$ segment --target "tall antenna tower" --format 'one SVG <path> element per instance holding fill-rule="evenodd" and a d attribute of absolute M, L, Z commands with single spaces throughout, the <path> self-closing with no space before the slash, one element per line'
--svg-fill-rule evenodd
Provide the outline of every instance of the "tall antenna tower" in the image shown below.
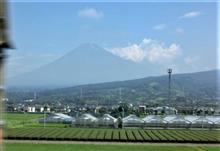
<path fill-rule="evenodd" d="M 171 102 L 171 79 L 172 69 L 170 68 L 167 70 L 168 74 L 168 81 L 169 79 L 168 87 L 168 100 L 170 104 Z"/>

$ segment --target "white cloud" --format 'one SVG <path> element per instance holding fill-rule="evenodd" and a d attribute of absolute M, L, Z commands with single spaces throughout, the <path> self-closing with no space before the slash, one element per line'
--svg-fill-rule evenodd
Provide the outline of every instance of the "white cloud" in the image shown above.
<path fill-rule="evenodd" d="M 201 12 L 197 11 L 190 11 L 192 12 L 188 12 L 181 16 L 180 18 L 193 18 L 197 17 L 201 15 Z"/>
<path fill-rule="evenodd" d="M 102 18 L 104 15 L 102 11 L 99 11 L 94 8 L 87 8 L 83 9 L 78 12 L 78 16 L 81 17 L 87 18 L 98 19 Z"/>
<path fill-rule="evenodd" d="M 109 51 L 115 55 L 116 55 L 127 60 L 130 60 L 136 62 L 140 62 L 146 59 L 151 62 L 154 63 L 161 63 L 169 61 L 174 59 L 180 55 L 181 53 L 179 45 L 173 43 L 169 46 L 167 47 L 162 43 L 155 40 L 145 38 L 141 43 L 137 44 L 133 44 L 125 47 L 121 47 L 109 49 L 107 50 Z"/>
<path fill-rule="evenodd" d="M 117 48 L 109 49 L 108 50 L 113 53 L 113 54 L 125 59 L 134 61 L 135 62 L 139 62 L 143 60 L 145 58 L 146 54 L 144 51 L 144 50 L 141 49 L 139 45 L 135 44 L 133 44 L 133 45 L 121 48 Z"/>
<path fill-rule="evenodd" d="M 180 34 L 181 35 L 185 33 L 184 29 L 179 27 L 177 28 L 175 29 L 177 30 L 175 30 L 177 34 Z"/>
<path fill-rule="evenodd" d="M 152 28 L 155 30 L 162 30 L 167 26 L 164 24 L 158 24 L 160 25 L 156 25 Z"/>

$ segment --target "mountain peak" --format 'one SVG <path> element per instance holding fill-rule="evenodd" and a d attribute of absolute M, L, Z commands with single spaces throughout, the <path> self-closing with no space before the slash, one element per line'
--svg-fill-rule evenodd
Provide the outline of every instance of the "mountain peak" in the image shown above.
<path fill-rule="evenodd" d="M 69 86 L 73 85 L 94 83 L 116 81 L 121 80 L 125 80 L 143 77 L 146 75 L 146 71 L 144 67 L 138 64 L 136 64 L 130 61 L 124 60 L 112 54 L 103 48 L 96 44 L 90 43 L 85 43 L 74 49 L 65 55 L 51 63 L 41 67 L 29 73 L 24 74 L 21 76 L 16 77 L 10 80 L 9 86 L 23 86 L 42 87 L 51 86 L 58 87 Z"/>
<path fill-rule="evenodd" d="M 102 48 L 98 45 L 94 43 L 84 43 L 80 45 L 75 49 L 85 50 L 89 50 L 100 49 L 104 49 Z"/>

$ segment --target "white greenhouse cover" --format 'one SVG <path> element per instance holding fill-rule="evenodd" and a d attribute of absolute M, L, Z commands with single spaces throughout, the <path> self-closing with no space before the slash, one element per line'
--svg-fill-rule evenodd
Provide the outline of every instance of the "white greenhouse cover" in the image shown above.
<path fill-rule="evenodd" d="M 72 117 L 62 113 L 54 113 L 53 116 L 59 117 L 65 119 L 72 118 Z"/>
<path fill-rule="evenodd" d="M 145 121 L 147 121 L 155 117 L 157 115 L 149 115 L 145 117 L 142 119 Z"/>
<path fill-rule="evenodd" d="M 38 121 L 43 122 L 45 121 L 46 122 L 70 122 L 75 120 L 76 119 L 72 117 L 64 114 L 62 113 L 51 113 L 53 114 L 49 114 L 46 118 L 42 118 Z"/>
<path fill-rule="evenodd" d="M 84 120 L 97 121 L 97 118 L 93 116 L 90 114 L 85 114 L 81 115 L 78 119 L 80 120 Z"/>
<path fill-rule="evenodd" d="M 220 116 L 207 116 L 206 118 L 216 124 L 220 124 Z"/>
<path fill-rule="evenodd" d="M 104 114 L 103 117 L 100 118 L 99 121 L 111 121 L 116 122 L 117 120 L 117 119 L 108 114 Z"/>
<path fill-rule="evenodd" d="M 168 122 L 166 121 L 159 116 L 154 116 L 154 117 L 144 122 L 147 123 L 158 123 L 156 124 L 163 123 L 161 124 L 166 123 Z"/>
<path fill-rule="evenodd" d="M 186 118 L 185 119 L 188 121 L 192 122 L 200 118 L 200 116 L 192 115 L 188 115 L 184 117 Z"/>
<path fill-rule="evenodd" d="M 177 115 L 168 115 L 163 118 L 164 120 L 169 122 L 170 121 L 171 121 L 176 118 L 177 118 Z"/>
<path fill-rule="evenodd" d="M 144 123 L 144 121 L 139 118 L 135 115 L 130 115 L 122 119 L 123 123 L 135 123 L 133 124 L 140 123 Z"/>
<path fill-rule="evenodd" d="M 187 120 L 182 116 L 176 116 L 175 118 L 169 121 L 168 122 L 168 123 L 175 124 L 190 124 L 191 122 Z"/>
<path fill-rule="evenodd" d="M 192 124 L 214 124 L 214 122 L 213 122 L 204 116 L 202 116 L 197 119 L 193 121 L 192 120 Z"/>

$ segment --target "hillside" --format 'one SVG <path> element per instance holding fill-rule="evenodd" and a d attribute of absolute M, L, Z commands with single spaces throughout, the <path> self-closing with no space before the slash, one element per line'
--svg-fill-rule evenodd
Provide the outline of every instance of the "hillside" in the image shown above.
<path fill-rule="evenodd" d="M 151 102 L 163 104 L 167 104 L 168 86 L 168 75 L 163 75 L 165 76 L 149 77 L 140 79 L 123 81 L 96 84 L 82 85 L 78 86 L 59 89 L 39 91 L 37 94 L 37 100 L 45 102 L 54 102 L 58 101 L 64 103 L 91 104 L 95 103 L 108 104 L 112 104 L 116 103 L 120 101 L 133 102 Z M 219 70 L 214 70 L 208 71 L 194 73 L 176 74 L 172 76 L 172 98 L 173 102 L 177 101 L 181 102 L 193 101 L 198 103 L 201 102 L 215 103 L 218 99 L 219 94 L 218 86 L 220 83 L 218 80 L 219 74 Z M 33 92 L 8 92 L 9 99 L 13 101 L 27 99 L 33 97 Z"/>

